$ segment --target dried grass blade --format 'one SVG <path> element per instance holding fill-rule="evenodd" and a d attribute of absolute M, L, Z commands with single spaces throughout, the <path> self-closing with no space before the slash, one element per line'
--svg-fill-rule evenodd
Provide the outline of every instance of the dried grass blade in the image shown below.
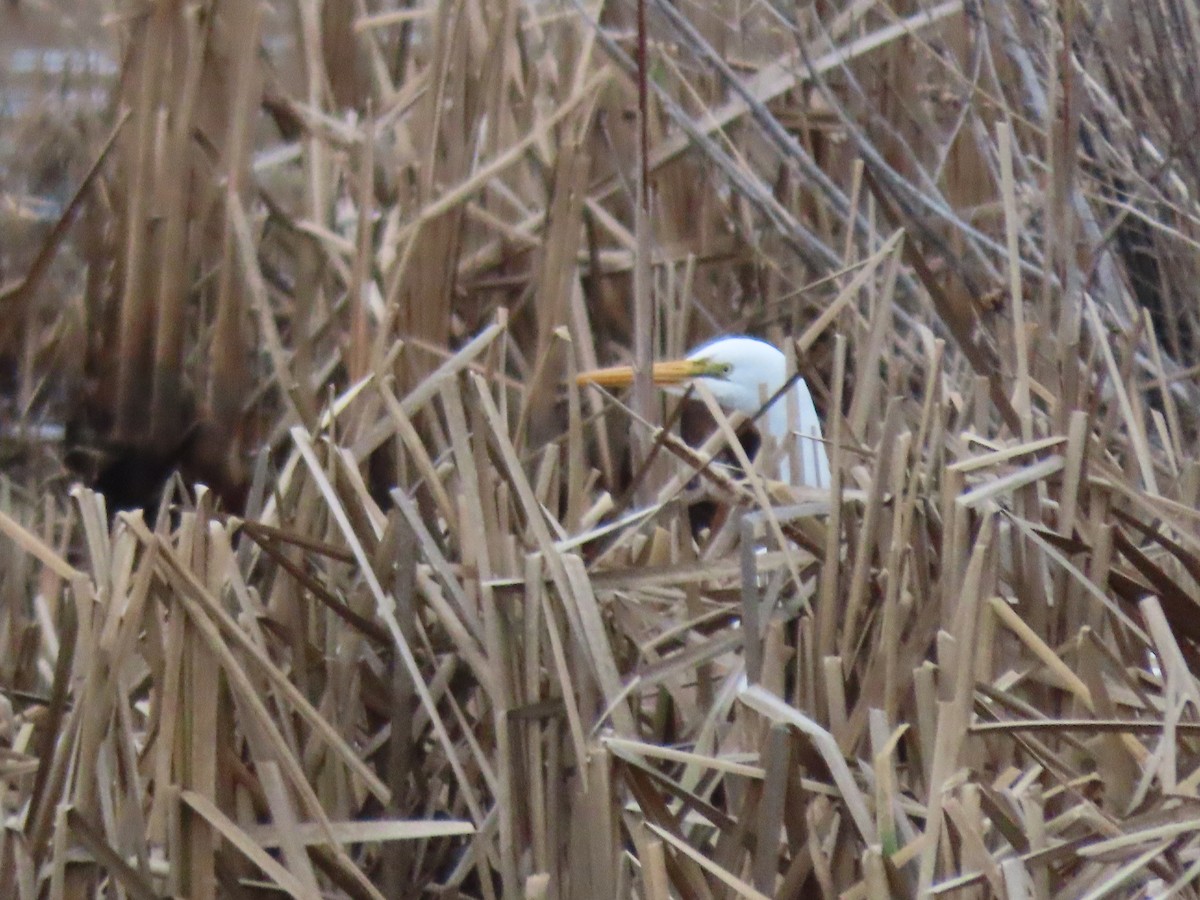
<path fill-rule="evenodd" d="M 20 524 L 5 512 L 0 511 L 0 532 L 8 537 L 22 550 L 34 557 L 63 580 L 73 584 L 85 582 L 89 580 L 84 573 L 72 566 L 44 541 L 31 531 Z"/>
<path fill-rule="evenodd" d="M 759 766 L 754 766 L 702 754 L 688 752 L 658 745 L 609 735 L 605 735 L 600 740 L 608 747 L 638 756 L 668 760 L 702 767 L 726 774 L 736 775 L 753 779 L 761 779 L 765 777 L 765 770 Z"/>
<path fill-rule="evenodd" d="M 160 896 L 141 874 L 126 863 L 119 852 L 111 846 L 98 828 L 86 820 L 77 809 L 71 808 L 66 811 L 66 822 L 73 834 L 96 859 L 113 877 L 122 890 L 126 891 L 136 900 L 155 900 Z"/>
<path fill-rule="evenodd" d="M 752 900 L 769 900 L 768 895 L 764 894 L 696 850 L 689 844 L 652 822 L 646 822 L 646 827 L 666 842 L 688 857 L 728 887 L 735 891 L 739 897 L 752 898 Z"/>
<path fill-rule="evenodd" d="M 271 856 L 243 829 L 230 819 L 210 800 L 192 791 L 185 790 L 180 793 L 181 800 L 206 821 L 234 847 L 276 882 L 281 889 L 297 898 L 307 898 L 313 895 L 305 884 Z M 315 881 L 311 888 L 316 888 Z"/>
<path fill-rule="evenodd" d="M 365 821 L 331 822 L 329 832 L 339 843 L 350 844 L 430 839 L 441 837 L 470 836 L 478 833 L 476 826 L 469 821 L 435 820 L 382 819 Z M 283 838 L 278 825 L 250 825 L 241 830 L 243 835 L 258 847 L 270 849 L 280 846 Z M 298 823 L 293 835 L 304 845 L 320 845 L 328 839 L 323 830 L 310 823 Z"/>
<path fill-rule="evenodd" d="M 227 647 L 222 632 L 254 660 L 263 674 L 325 741 L 334 752 L 367 786 L 380 802 L 386 804 L 390 798 L 390 792 L 378 777 L 349 746 L 344 739 L 265 654 L 264 649 L 252 642 L 181 561 L 170 547 L 160 542 L 160 551 L 171 581 L 179 587 L 182 595 L 192 604 L 188 611 L 197 613 L 193 618 L 217 651 L 230 677 L 239 682 L 248 695 L 258 696 L 248 678 Z M 264 705 L 260 711 L 266 721 L 269 717 Z"/>
<path fill-rule="evenodd" d="M 797 710 L 759 686 L 752 685 L 740 691 L 738 696 L 741 701 L 754 710 L 774 721 L 794 726 L 811 740 L 829 768 L 842 799 L 864 843 L 870 845 L 878 842 L 873 819 L 863 795 L 855 781 L 836 742 L 830 733 Z"/>
<path fill-rule="evenodd" d="M 299 883 L 304 898 L 316 898 L 321 896 L 315 873 L 303 845 L 298 839 L 296 834 L 299 824 L 297 817 L 281 773 L 279 764 L 272 760 L 260 760 L 258 766 L 259 776 L 267 802 L 278 831 L 283 837 L 281 849 L 292 883 Z"/>
<path fill-rule="evenodd" d="M 484 329 L 434 371 L 426 375 L 400 402 L 400 406 L 406 416 L 411 417 L 434 398 L 442 388 L 444 383 L 472 365 L 475 361 L 504 331 L 504 325 L 494 322 Z M 356 460 L 364 460 L 395 433 L 394 423 L 384 420 L 364 434 L 354 443 L 353 454 Z"/>
<path fill-rule="evenodd" d="M 476 822 L 483 823 L 483 812 L 471 782 L 462 766 L 453 742 L 438 711 L 412 650 L 402 632 L 394 611 L 394 601 L 390 601 L 374 573 L 370 560 L 356 534 L 337 495 L 322 468 L 306 432 L 295 427 L 292 431 L 293 440 L 342 534 L 354 553 L 362 574 L 376 602 L 377 614 L 385 622 L 424 708 L 447 755 L 447 759 L 459 780 L 473 818 Z M 376 782 L 386 796 L 388 791 L 376 777 Z"/>

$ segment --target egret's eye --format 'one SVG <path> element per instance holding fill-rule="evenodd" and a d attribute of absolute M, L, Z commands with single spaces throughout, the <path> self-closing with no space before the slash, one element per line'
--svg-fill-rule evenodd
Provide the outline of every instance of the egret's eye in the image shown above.
<path fill-rule="evenodd" d="M 730 363 L 721 363 L 716 366 L 718 375 L 722 377 L 726 377 L 730 376 L 733 370 L 733 365 Z"/>

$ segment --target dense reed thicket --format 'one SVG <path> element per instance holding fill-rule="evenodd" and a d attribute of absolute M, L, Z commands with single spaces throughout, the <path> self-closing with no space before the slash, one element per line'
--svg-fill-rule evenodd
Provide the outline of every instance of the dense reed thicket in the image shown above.
<path fill-rule="evenodd" d="M 0 895 L 8 897 L 618 897 L 1200 897 L 1200 468 L 1197 464 L 1198 10 L 1183 0 L 1127 4 L 977 0 L 774 3 L 561 2 L 180 0 L 43 4 L 19 0 L 0 9 L 6 63 L 0 73 L 0 560 Z M 753 426 L 687 400 L 682 432 L 675 399 L 578 390 L 572 375 L 597 364 L 675 356 L 700 339 L 729 331 L 763 335 L 786 349 L 824 411 L 834 490 L 796 490 L 762 478 L 738 438 Z"/>

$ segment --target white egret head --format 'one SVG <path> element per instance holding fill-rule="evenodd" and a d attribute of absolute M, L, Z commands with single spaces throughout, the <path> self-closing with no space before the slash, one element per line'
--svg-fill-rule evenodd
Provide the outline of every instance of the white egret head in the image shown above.
<path fill-rule="evenodd" d="M 697 373 L 692 380 L 702 381 L 723 408 L 751 415 L 758 412 L 766 401 L 771 398 L 783 387 L 787 380 L 786 357 L 777 348 L 763 341 L 747 337 L 731 337 L 716 340 L 702 345 L 688 354 L 687 361 L 696 365 Z"/>
<path fill-rule="evenodd" d="M 693 350 L 685 359 L 655 363 L 652 370 L 652 382 L 674 393 L 681 393 L 694 382 L 702 382 L 724 409 L 753 415 L 789 381 L 785 355 L 770 344 L 755 338 L 737 336 L 716 339 Z M 775 400 L 758 423 L 760 433 L 770 438 L 780 451 L 780 473 L 783 480 L 812 487 L 828 487 L 830 483 L 828 460 L 822 439 L 820 422 L 807 385 L 803 379 L 796 378 L 791 389 Z M 632 367 L 620 366 L 580 374 L 579 384 L 595 384 L 611 388 L 628 386 L 633 380 Z M 792 465 L 793 449 L 801 466 L 796 470 Z"/>

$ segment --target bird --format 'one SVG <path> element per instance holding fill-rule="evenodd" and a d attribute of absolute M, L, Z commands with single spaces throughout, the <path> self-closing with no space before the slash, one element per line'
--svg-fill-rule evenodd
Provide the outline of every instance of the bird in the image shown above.
<path fill-rule="evenodd" d="M 831 484 L 830 470 L 820 422 L 809 388 L 803 378 L 795 377 L 787 391 L 782 391 L 789 383 L 786 356 L 768 341 L 746 336 L 731 336 L 714 339 L 695 348 L 683 359 L 658 362 L 653 365 L 651 375 L 653 383 L 673 393 L 683 393 L 693 382 L 705 385 L 723 409 L 753 416 L 761 410 L 765 401 L 772 401 L 756 425 L 762 434 L 770 438 L 780 450 L 779 470 L 782 481 L 796 486 L 827 489 Z M 633 367 L 617 366 L 580 373 L 576 380 L 580 386 L 592 384 L 608 388 L 626 387 L 633 382 Z M 789 450 L 788 439 L 797 440 L 798 469 L 793 471 L 793 455 Z M 790 427 L 789 406 L 795 406 L 795 431 Z"/>

